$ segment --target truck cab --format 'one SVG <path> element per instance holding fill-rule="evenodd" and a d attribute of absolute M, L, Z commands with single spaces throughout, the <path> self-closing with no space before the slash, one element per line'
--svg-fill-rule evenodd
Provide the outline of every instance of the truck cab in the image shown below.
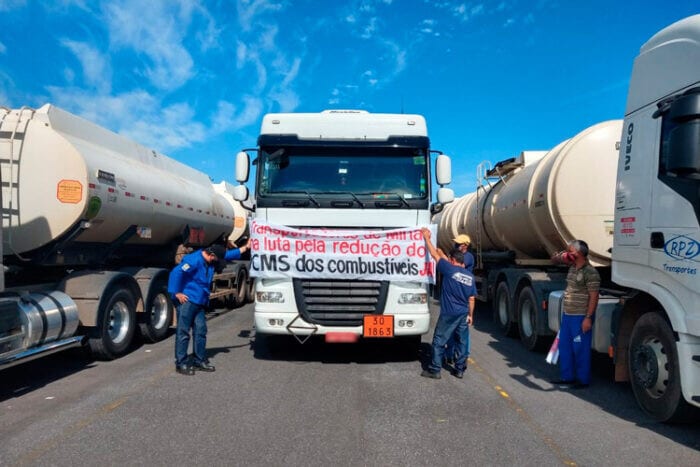
<path fill-rule="evenodd" d="M 634 64 L 629 90 L 621 140 L 616 193 L 614 244 L 612 252 L 612 281 L 635 291 L 626 301 L 621 317 L 616 356 L 616 374 L 618 381 L 629 376 L 638 402 L 648 412 L 660 420 L 681 419 L 691 411 L 689 405 L 700 407 L 700 311 L 697 306 L 700 301 L 700 70 L 700 14 L 677 22 L 654 35 L 642 48 Z"/>
<path fill-rule="evenodd" d="M 256 220 L 268 224 L 308 230 L 367 231 L 426 226 L 430 223 L 431 210 L 439 209 L 441 204 L 431 205 L 431 152 L 425 119 L 419 115 L 374 114 L 363 111 L 339 110 L 314 113 L 267 114 L 263 119 L 257 149 L 255 186 Z M 417 282 L 367 281 L 288 278 L 258 278 L 256 282 L 255 323 L 257 332 L 263 334 L 293 334 L 303 340 L 310 335 L 362 336 L 363 315 L 393 315 L 394 336 L 420 336 L 428 331 L 429 321 L 427 284 Z M 453 200 L 452 190 L 441 187 L 450 181 L 449 157 L 437 155 L 438 200 L 443 204 Z M 237 162 L 237 180 L 247 181 L 248 153 L 242 151 Z"/>

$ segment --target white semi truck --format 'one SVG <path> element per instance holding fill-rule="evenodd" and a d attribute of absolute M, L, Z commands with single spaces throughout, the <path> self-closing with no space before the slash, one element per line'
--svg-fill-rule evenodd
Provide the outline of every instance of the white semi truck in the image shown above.
<path fill-rule="evenodd" d="M 247 229 L 247 212 L 239 202 L 235 202 L 226 183 L 213 185 L 205 174 L 49 104 L 37 109 L 0 109 L 0 162 L 2 229 L 2 269 L 0 273 L 0 369 L 70 347 L 86 344 L 97 358 L 111 359 L 126 353 L 138 328 L 147 341 L 164 339 L 173 320 L 173 306 L 167 292 L 167 275 L 175 263 L 175 253 L 180 243 L 196 247 L 237 239 Z M 230 305 L 249 294 L 247 263 L 233 264 L 217 276 L 213 296 Z"/>
<path fill-rule="evenodd" d="M 593 347 L 614 357 L 616 381 L 630 381 L 640 407 L 660 421 L 697 419 L 700 408 L 700 178 L 700 14 L 675 23 L 654 35 L 641 49 L 632 72 L 624 121 L 598 124 L 557 147 L 530 165 L 527 157 L 542 155 L 532 152 L 482 171 L 484 185 L 446 208 L 440 220 L 439 239 L 444 247 L 455 233 L 469 233 L 474 240 L 482 280 L 480 294 L 494 304 L 494 317 L 505 333 L 518 328 L 523 341 L 529 349 L 537 345 L 542 335 L 552 335 L 558 328 L 561 305 L 564 271 L 546 262 L 550 254 L 564 248 L 567 242 L 579 238 L 589 242 L 591 263 L 600 270 L 606 290 L 598 308 L 594 326 Z"/>
<path fill-rule="evenodd" d="M 386 230 L 429 225 L 431 215 L 431 151 L 425 119 L 419 115 L 378 114 L 352 110 L 336 110 L 317 113 L 267 114 L 263 119 L 257 148 L 244 150 L 257 153 L 255 186 L 256 220 L 269 224 L 303 229 L 348 230 Z M 417 344 L 429 328 L 428 286 L 418 281 L 371 281 L 312 278 L 259 278 L 255 279 L 255 331 L 262 335 L 295 335 L 301 342 L 311 335 L 324 335 L 328 342 L 342 336 L 363 337 L 363 317 L 368 316 L 393 316 L 392 334 Z M 441 203 L 450 202 L 454 196 L 452 190 L 442 187 L 450 182 L 450 161 L 448 156 L 439 153 L 436 158 L 436 179 L 440 186 L 437 196 Z M 248 152 L 240 152 L 237 159 L 237 181 L 243 182 L 248 180 L 249 158 Z M 241 184 L 237 199 L 245 198 L 245 187 Z"/>

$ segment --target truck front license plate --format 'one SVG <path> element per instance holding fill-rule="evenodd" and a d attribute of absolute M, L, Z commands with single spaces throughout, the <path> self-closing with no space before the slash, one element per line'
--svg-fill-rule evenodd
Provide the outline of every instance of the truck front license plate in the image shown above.
<path fill-rule="evenodd" d="M 386 338 L 394 336 L 394 315 L 364 315 L 363 337 L 368 338 Z"/>

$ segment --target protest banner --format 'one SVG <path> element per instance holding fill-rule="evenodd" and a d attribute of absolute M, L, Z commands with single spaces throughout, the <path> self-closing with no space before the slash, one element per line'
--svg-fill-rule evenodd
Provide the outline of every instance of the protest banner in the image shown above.
<path fill-rule="evenodd" d="M 284 226 L 274 225 L 254 220 L 250 225 L 251 239 L 251 275 L 264 278 L 305 278 L 404 281 L 433 282 L 434 262 L 430 259 L 419 227 L 384 230 L 295 229 Z M 435 239 L 435 225 L 431 227 Z"/>

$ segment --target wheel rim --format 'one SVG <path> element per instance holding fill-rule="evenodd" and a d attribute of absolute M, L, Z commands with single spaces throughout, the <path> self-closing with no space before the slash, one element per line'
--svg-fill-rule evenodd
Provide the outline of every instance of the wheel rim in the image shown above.
<path fill-rule="evenodd" d="M 163 294 L 158 294 L 154 299 L 151 307 L 150 316 L 152 326 L 156 329 L 161 329 L 165 326 L 168 314 L 169 305 L 168 300 Z"/>
<path fill-rule="evenodd" d="M 109 312 L 109 322 L 108 333 L 111 341 L 117 344 L 121 343 L 127 336 L 130 326 L 130 318 L 128 306 L 123 301 L 119 301 L 114 303 Z"/>
<path fill-rule="evenodd" d="M 668 369 L 668 360 L 662 344 L 660 340 L 654 337 L 650 337 L 641 344 L 632 350 L 632 367 L 633 377 L 638 386 L 645 390 L 648 395 L 653 398 L 659 398 L 667 391 L 669 376 Z"/>
<path fill-rule="evenodd" d="M 520 318 L 521 317 L 522 332 L 528 337 L 532 336 L 534 327 L 533 324 L 533 316 L 534 318 L 533 307 L 531 301 L 526 299 L 522 302 Z"/>

